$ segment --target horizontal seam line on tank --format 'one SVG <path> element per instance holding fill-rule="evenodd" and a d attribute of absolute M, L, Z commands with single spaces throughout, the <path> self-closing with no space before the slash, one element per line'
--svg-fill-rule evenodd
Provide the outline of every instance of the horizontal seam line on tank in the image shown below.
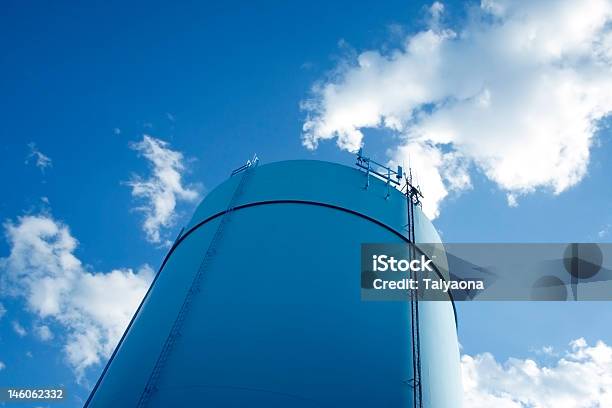
<path fill-rule="evenodd" d="M 164 258 L 151 284 L 124 332 L 90 394 L 83 407 L 88 407 L 92 399 L 100 385 L 130 329 L 153 288 L 159 276 L 163 270 L 170 256 L 182 241 L 193 232 L 210 221 L 224 214 L 230 210 L 226 209 L 212 215 L 195 225 L 177 239 Z M 376 219 L 356 211 L 343 207 L 331 204 L 306 200 L 283 199 L 279 200 L 271 200 L 259 201 L 241 205 L 232 208 L 231 211 L 262 205 L 275 204 L 299 204 L 319 206 L 334 209 L 352 214 L 365 219 L 369 220 L 395 234 L 406 242 L 410 243 L 409 239 L 393 228 Z M 454 299 L 449 291 L 449 296 L 453 309 L 456 328 L 458 330 L 457 314 Z M 447 280 L 436 270 L 439 277 L 445 281 Z"/>
<path fill-rule="evenodd" d="M 319 206 L 333 209 L 349 213 L 368 220 L 386 229 L 399 237 L 406 242 L 410 243 L 409 239 L 392 227 L 372 217 L 354 210 L 332 204 L 308 200 L 286 199 L 280 199 L 276 200 L 271 200 L 257 201 L 236 206 L 231 209 L 226 209 L 210 216 L 196 224 L 183 234 L 179 238 L 169 251 L 162 263 L 160 267 L 160 272 L 165 266 L 170 256 L 182 241 L 193 232 L 210 221 L 228 212 L 261 205 L 276 204 L 299 204 Z M 453 308 L 454 318 L 458 330 L 457 314 L 454 299 L 451 293 L 447 292 Z M 436 269 L 436 273 L 441 280 L 447 281 L 445 277 Z"/>

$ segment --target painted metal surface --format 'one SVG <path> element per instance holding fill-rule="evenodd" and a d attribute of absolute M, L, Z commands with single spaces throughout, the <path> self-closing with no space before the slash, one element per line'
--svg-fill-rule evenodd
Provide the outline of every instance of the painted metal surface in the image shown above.
<path fill-rule="evenodd" d="M 365 190 L 365 174 L 356 169 L 332 163 L 312 161 L 286 161 L 256 167 L 235 203 L 221 237 L 214 243 L 215 256 L 207 268 L 198 291 L 146 405 L 151 407 L 196 406 L 233 407 L 237 406 L 296 407 L 375 406 L 412 407 L 409 302 L 362 302 L 360 298 L 360 244 L 364 242 L 403 242 L 406 238 L 406 199 L 395 189 L 388 198 L 385 184 L 373 178 Z M 185 298 L 241 178 L 234 176 L 211 192 L 199 206 L 176 246 L 172 250 L 88 402 L 91 407 L 137 406 Z M 424 407 L 460 408 L 459 356 L 453 308 L 450 302 L 422 302 L 420 318 Z M 430 222 L 417 209 L 415 223 L 416 242 L 439 242 L 439 237 Z"/>

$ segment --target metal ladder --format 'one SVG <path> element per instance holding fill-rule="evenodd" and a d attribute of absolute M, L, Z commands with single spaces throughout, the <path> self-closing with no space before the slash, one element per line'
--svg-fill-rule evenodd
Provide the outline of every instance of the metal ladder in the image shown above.
<path fill-rule="evenodd" d="M 413 377 L 409 382 L 413 390 L 413 408 L 423 408 L 422 393 L 421 364 L 420 347 L 419 301 L 418 296 L 418 290 L 410 290 L 411 324 L 411 342 L 413 370 Z M 413 260 L 415 256 L 415 237 L 414 216 L 415 206 L 419 205 L 420 201 L 419 197 L 422 197 L 420 190 L 412 185 L 412 175 L 410 170 L 410 176 L 406 180 L 406 195 L 408 223 L 408 233 L 410 257 Z M 417 279 L 417 273 L 411 270 L 410 275 L 410 279 Z"/>
<path fill-rule="evenodd" d="M 389 199 L 391 195 L 391 184 L 400 185 L 403 177 L 405 181 L 405 194 L 407 205 L 407 225 L 405 226 L 408 233 L 409 247 L 409 253 L 412 260 L 416 256 L 415 243 L 414 213 L 415 207 L 421 205 L 420 199 L 424 197 L 419 187 L 412 184 L 412 171 L 410 168 L 408 174 L 405 174 L 402 167 L 398 166 L 396 171 L 384 165 L 364 156 L 362 148 L 357 152 L 357 159 L 356 166 L 366 171 L 366 183 L 364 188 L 368 189 L 370 182 L 370 175 L 373 174 L 386 183 L 387 189 L 387 193 L 384 199 Z M 410 290 L 411 326 L 411 342 L 413 370 L 413 378 L 404 382 L 410 385 L 413 391 L 413 408 L 423 408 L 422 395 L 420 341 L 419 306 L 418 290 Z M 410 271 L 410 278 L 416 280 L 417 276 L 416 272 Z"/>
<path fill-rule="evenodd" d="M 256 155 L 252 160 L 247 161 L 245 165 L 233 171 L 231 175 L 232 177 L 242 172 L 241 179 L 236 187 L 225 211 L 210 242 L 204 257 L 192 281 L 189 289 L 186 294 L 180 309 L 175 319 L 156 362 L 138 402 L 137 407 L 142 408 L 147 407 L 153 394 L 157 389 L 157 384 L 166 363 L 176 342 L 180 337 L 183 324 L 189 312 L 196 294 L 200 293 L 201 287 L 202 279 L 217 253 L 216 248 L 222 237 L 224 228 L 228 223 L 240 196 L 251 174 L 254 167 L 256 167 L 259 161 Z"/>

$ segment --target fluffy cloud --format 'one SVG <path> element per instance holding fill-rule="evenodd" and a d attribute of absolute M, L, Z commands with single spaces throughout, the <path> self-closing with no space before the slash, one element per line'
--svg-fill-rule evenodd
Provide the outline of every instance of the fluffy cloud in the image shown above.
<path fill-rule="evenodd" d="M 599 238 L 603 238 L 607 237 L 610 233 L 612 229 L 612 224 L 605 224 L 598 232 L 598 234 L 597 234 Z M 1 312 L 0 315 L 1 317 Z"/>
<path fill-rule="evenodd" d="M 192 202 L 198 199 L 198 191 L 182 184 L 182 173 L 185 169 L 183 162 L 184 160 L 182 153 L 170 149 L 167 142 L 144 134 L 142 141 L 130 144 L 130 147 L 146 158 L 151 163 L 152 173 L 150 177 L 145 179 L 136 175 L 127 183 L 132 189 L 132 196 L 142 200 L 144 204 L 137 208 L 145 214 L 145 218 L 143 226 L 147 239 L 151 242 L 158 243 L 162 242 L 161 230 L 173 225 L 178 200 Z"/>
<path fill-rule="evenodd" d="M 64 349 L 68 361 L 80 381 L 85 369 L 110 355 L 151 282 L 154 272 L 146 265 L 136 272 L 130 269 L 117 269 L 105 273 L 89 271 L 74 254 L 78 244 L 67 226 L 47 215 L 30 215 L 19 218 L 16 222 L 7 221 L 4 226 L 10 249 L 8 257 L 0 258 L 0 287 L 4 295 L 21 297 L 25 299 L 28 309 L 40 319 L 53 319 L 66 329 L 66 343 Z M 50 338 L 52 333 L 45 325 L 34 329 L 41 339 Z"/>
<path fill-rule="evenodd" d="M 28 143 L 28 147 L 31 151 L 26 159 L 26 164 L 29 164 L 32 159 L 35 165 L 44 173 L 45 168 L 52 166 L 52 162 L 51 158 L 42 153 L 37 147 L 35 143 Z"/>
<path fill-rule="evenodd" d="M 0 362 L 0 371 L 4 370 L 6 367 L 5 363 L 1 361 Z"/>
<path fill-rule="evenodd" d="M 24 337 L 27 333 L 27 332 L 23 326 L 17 321 L 13 321 L 12 324 L 13 329 L 18 336 L 20 337 Z"/>
<path fill-rule="evenodd" d="M 35 332 L 38 337 L 43 341 L 47 341 L 52 339 L 54 338 L 54 334 L 53 333 L 47 325 L 41 325 L 35 327 Z"/>
<path fill-rule="evenodd" d="M 562 357 L 552 365 L 544 366 L 531 359 L 510 359 L 504 364 L 498 363 L 490 353 L 473 356 L 463 355 L 462 360 L 462 371 L 465 394 L 464 401 L 465 408 L 591 408 L 612 406 L 612 348 L 601 341 L 590 347 L 583 338 L 570 342 L 570 350 L 566 351 Z"/>
<path fill-rule="evenodd" d="M 470 188 L 469 167 L 479 170 L 508 194 L 509 205 L 516 205 L 519 196 L 542 189 L 558 194 L 579 182 L 586 174 L 591 146 L 600 121 L 612 111 L 612 2 L 608 0 L 522 2 L 507 0 L 486 0 L 469 12 L 468 20 L 459 27 L 444 27 L 440 20 L 445 7 L 437 2 L 431 7 L 428 29 L 407 36 L 400 47 L 389 52 L 371 50 L 359 54 L 355 60 L 342 65 L 332 79 L 315 84 L 311 98 L 302 104 L 308 115 L 303 127 L 303 144 L 314 150 L 320 141 L 335 138 L 339 148 L 354 151 L 362 146 L 365 128 L 386 129 L 398 134 L 398 146 L 390 150 L 390 161 L 408 164 L 409 160 L 418 174 L 426 197 L 425 210 L 430 217 L 438 216 L 440 202 L 451 192 Z M 459 173 L 448 170 L 458 168 Z"/>

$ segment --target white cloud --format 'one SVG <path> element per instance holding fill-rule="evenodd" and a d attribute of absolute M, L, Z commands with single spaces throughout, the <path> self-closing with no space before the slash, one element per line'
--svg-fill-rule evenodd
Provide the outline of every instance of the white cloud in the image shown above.
<path fill-rule="evenodd" d="M 25 299 L 28 309 L 39 318 L 53 319 L 66 329 L 66 342 L 64 349 L 69 363 L 77 375 L 77 379 L 81 380 L 85 369 L 110 355 L 151 282 L 154 273 L 147 264 L 136 272 L 131 269 L 116 269 L 105 273 L 89 271 L 75 255 L 77 241 L 71 234 L 67 226 L 47 215 L 30 215 L 18 218 L 16 222 L 8 221 L 4 224 L 6 236 L 10 247 L 10 254 L 5 258 L 0 258 L 0 290 L 6 296 L 19 296 Z M 53 334 L 39 327 L 38 333 L 41 338 Z"/>
<path fill-rule="evenodd" d="M 549 356 L 555 356 L 559 355 L 555 352 L 553 347 L 551 346 L 544 346 L 540 348 L 533 350 L 534 353 L 538 355 Z"/>
<path fill-rule="evenodd" d="M 4 370 L 6 367 L 5 363 L 1 361 L 0 362 L 0 371 Z"/>
<path fill-rule="evenodd" d="M 486 353 L 474 356 L 462 355 L 462 372 L 465 395 L 464 400 L 464 408 L 488 408 L 492 407 L 511 408 L 591 408 L 612 406 L 612 348 L 601 341 L 590 347 L 583 338 L 570 342 L 570 349 L 552 365 L 544 366 L 531 359 L 518 359 L 512 358 L 503 364 L 497 362 L 492 354 Z"/>
<path fill-rule="evenodd" d="M 50 340 L 54 338 L 54 334 L 53 333 L 47 325 L 40 325 L 35 327 L 35 331 L 37 335 L 42 341 L 46 341 Z"/>
<path fill-rule="evenodd" d="M 506 199 L 507 197 L 507 203 L 509 207 L 516 207 L 518 206 L 518 202 L 517 195 L 514 193 L 508 193 Z"/>
<path fill-rule="evenodd" d="M 0 320 L 6 313 L 6 309 L 2 303 L 0 303 Z"/>
<path fill-rule="evenodd" d="M 25 164 L 29 164 L 30 160 L 35 159 L 34 163 L 44 174 L 44 170 L 48 167 L 52 167 L 52 162 L 51 158 L 44 154 L 37 148 L 34 142 L 28 144 L 30 151 L 29 155 L 26 159 Z"/>
<path fill-rule="evenodd" d="M 445 7 L 444 4 L 438 1 L 435 1 L 429 8 L 429 13 L 431 18 L 430 23 L 432 26 L 437 27 L 444 12 Z"/>
<path fill-rule="evenodd" d="M 606 224 L 599 230 L 597 235 L 598 235 L 599 238 L 603 238 L 607 237 L 612 229 L 612 224 Z"/>
<path fill-rule="evenodd" d="M 421 161 L 411 155 L 413 166 L 421 178 L 427 214 L 432 218 L 438 215 L 440 202 L 451 192 L 469 188 L 469 174 L 462 171 L 458 185 L 452 173 L 444 170 L 458 165 L 464 170 L 472 165 L 507 193 L 509 205 L 516 205 L 519 196 L 543 189 L 558 194 L 579 182 L 586 174 L 592 145 L 599 121 L 612 112 L 612 2 L 608 0 L 519 2 L 487 0 L 470 12 L 468 20 L 459 27 L 447 28 L 440 26 L 444 6 L 437 2 L 430 8 L 430 23 L 427 29 L 407 36 L 399 48 L 390 52 L 371 50 L 359 54 L 355 61 L 341 64 L 333 78 L 315 85 L 311 99 L 302 103 L 308 115 L 303 127 L 303 144 L 314 150 L 320 141 L 334 138 L 340 148 L 355 152 L 363 143 L 363 130 L 369 128 L 387 129 L 399 135 L 399 144 L 390 150 L 390 159 L 407 164 L 409 151 L 424 151 Z"/>
<path fill-rule="evenodd" d="M 196 189 L 188 186 L 184 186 L 182 180 L 182 174 L 185 169 L 183 162 L 184 158 L 181 152 L 171 150 L 165 141 L 144 134 L 142 141 L 130 144 L 130 147 L 146 158 L 151 163 L 152 175 L 146 179 L 135 176 L 128 183 L 132 188 L 132 196 L 143 200 L 144 204 L 137 208 L 145 214 L 143 229 L 149 242 L 160 243 L 162 239 L 160 230 L 172 226 L 176 215 L 175 211 L 178 201 L 192 202 L 198 199 L 198 193 Z"/>
<path fill-rule="evenodd" d="M 18 336 L 23 337 L 27 334 L 27 332 L 23 326 L 17 321 L 13 321 L 12 324 L 13 329 Z"/>

